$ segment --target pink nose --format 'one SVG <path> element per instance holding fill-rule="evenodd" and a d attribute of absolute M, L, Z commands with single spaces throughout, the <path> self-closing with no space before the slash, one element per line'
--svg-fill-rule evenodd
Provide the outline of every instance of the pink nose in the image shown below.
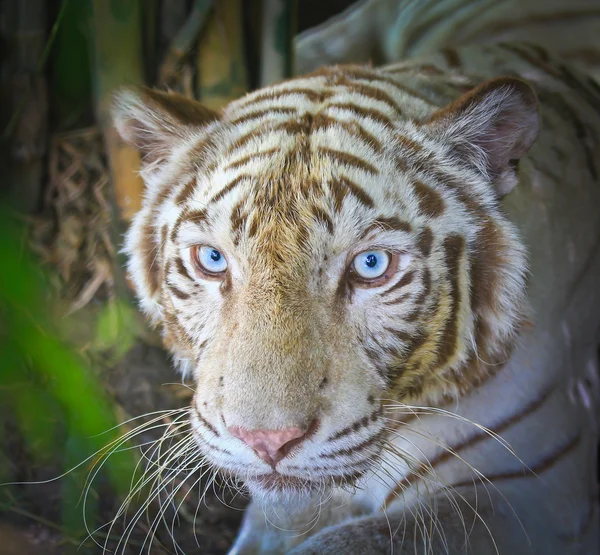
<path fill-rule="evenodd" d="M 289 428 L 281 430 L 249 430 L 236 426 L 228 427 L 229 432 L 252 448 L 259 457 L 273 467 L 290 452 L 292 448 L 299 444 L 306 439 L 308 432 L 299 428 Z M 314 427 L 312 423 L 308 430 L 311 431 Z"/>

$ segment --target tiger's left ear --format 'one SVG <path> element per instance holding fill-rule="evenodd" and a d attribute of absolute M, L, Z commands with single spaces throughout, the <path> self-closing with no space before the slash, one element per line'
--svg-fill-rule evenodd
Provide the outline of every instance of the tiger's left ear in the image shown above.
<path fill-rule="evenodd" d="M 112 112 L 114 124 L 122 138 L 137 149 L 142 155 L 145 164 L 151 164 L 165 159 L 181 143 L 192 138 L 207 127 L 210 123 L 219 119 L 219 115 L 198 102 L 173 92 L 165 92 L 144 87 L 124 88 L 115 95 Z"/>
<path fill-rule="evenodd" d="M 426 123 L 426 127 L 437 139 L 441 137 L 451 144 L 458 157 L 474 166 L 494 184 L 500 197 L 509 193 L 517 183 L 516 165 L 519 159 L 525 155 L 536 138 L 539 130 L 539 119 L 537 98 L 531 87 L 523 81 L 515 78 L 498 78 L 486 82 L 464 95 L 446 107 L 434 113 Z"/>

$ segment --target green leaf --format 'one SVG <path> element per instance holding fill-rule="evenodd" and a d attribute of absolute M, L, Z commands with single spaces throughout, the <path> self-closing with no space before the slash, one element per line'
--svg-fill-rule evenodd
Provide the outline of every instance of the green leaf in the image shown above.
<path fill-rule="evenodd" d="M 87 536 L 87 530 L 92 531 L 97 528 L 98 496 L 93 490 L 85 497 L 85 507 L 84 504 L 84 496 L 89 465 L 84 465 L 68 473 L 61 482 L 61 515 L 62 525 L 66 534 L 71 537 L 83 539 Z M 71 470 L 89 455 L 89 441 L 76 434 L 72 434 L 65 444 L 64 467 Z M 71 549 L 72 554 L 94 553 L 99 550 L 90 539 L 82 545 Z"/>
<path fill-rule="evenodd" d="M 112 355 L 113 361 L 119 359 L 127 353 L 134 343 L 138 332 L 138 322 L 134 308 L 126 302 L 113 297 L 108 303 L 98 317 L 96 328 L 96 335 L 93 344 L 93 348 L 98 351 L 112 351 Z"/>
<path fill-rule="evenodd" d="M 62 443 L 61 432 L 61 421 L 63 416 L 61 408 L 52 395 L 33 384 L 29 384 L 24 387 L 20 387 L 15 391 L 13 400 L 16 420 L 20 431 L 26 443 L 28 451 L 36 464 L 42 465 L 56 463 L 57 451 Z"/>

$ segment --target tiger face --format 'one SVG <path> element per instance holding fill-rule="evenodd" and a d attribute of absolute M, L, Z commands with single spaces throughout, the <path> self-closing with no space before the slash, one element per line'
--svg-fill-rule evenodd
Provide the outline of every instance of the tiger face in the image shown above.
<path fill-rule="evenodd" d="M 341 484 L 353 484 L 373 466 L 386 441 L 384 400 L 433 404 L 460 395 L 482 380 L 509 351 L 524 310 L 526 256 L 515 230 L 499 210 L 499 198 L 516 184 L 516 161 L 527 152 L 538 131 L 537 102 L 531 89 L 519 79 L 489 81 L 443 108 L 432 106 L 389 75 L 368 68 L 333 68 L 245 96 L 217 115 L 185 97 L 148 90 L 121 92 L 115 107 L 115 122 L 122 136 L 144 154 L 143 176 L 148 188 L 144 205 L 133 221 L 126 243 L 130 272 L 142 305 L 152 322 L 161 325 L 165 342 L 183 371 L 191 374 L 196 384 L 191 419 L 199 450 L 217 467 L 245 481 L 253 493 L 280 496 Z"/>

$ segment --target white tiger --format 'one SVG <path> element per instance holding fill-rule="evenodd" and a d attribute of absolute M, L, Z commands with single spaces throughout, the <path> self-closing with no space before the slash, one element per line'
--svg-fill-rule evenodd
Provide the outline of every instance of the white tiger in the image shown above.
<path fill-rule="evenodd" d="M 232 553 L 354 553 L 591 554 L 600 552 L 596 468 L 600 299 L 600 184 L 600 94 L 596 85 L 533 46 L 487 46 L 466 56 L 460 50 L 377 70 L 359 66 L 332 67 L 249 94 L 217 114 L 186 98 L 150 90 L 121 92 L 114 116 L 121 135 L 144 154 L 147 197 L 126 238 L 129 268 L 143 308 L 153 322 L 161 325 L 166 342 L 179 364 L 197 382 L 191 413 L 197 458 L 244 482 L 254 497 Z"/>

